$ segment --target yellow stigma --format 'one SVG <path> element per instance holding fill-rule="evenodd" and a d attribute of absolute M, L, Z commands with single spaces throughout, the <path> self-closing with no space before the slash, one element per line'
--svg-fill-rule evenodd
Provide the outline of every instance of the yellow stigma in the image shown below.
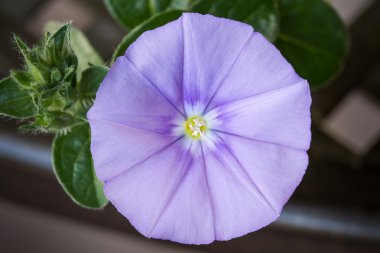
<path fill-rule="evenodd" d="M 192 116 L 186 120 L 184 127 L 185 129 L 185 133 L 190 137 L 193 139 L 199 139 L 204 135 L 207 130 L 207 128 L 206 121 L 199 116 Z"/>

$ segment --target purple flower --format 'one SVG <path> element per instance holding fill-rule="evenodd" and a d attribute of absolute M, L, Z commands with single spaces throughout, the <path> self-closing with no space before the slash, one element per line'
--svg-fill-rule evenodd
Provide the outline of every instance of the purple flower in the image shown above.
<path fill-rule="evenodd" d="M 218 240 L 228 240 L 259 229 L 274 221 L 302 178 L 308 163 L 307 151 L 310 143 L 310 93 L 308 83 L 297 75 L 292 67 L 282 56 L 278 50 L 259 33 L 253 31 L 252 27 L 236 21 L 191 13 L 185 13 L 181 18 L 162 27 L 144 33 L 129 47 L 124 56 L 118 58 L 100 87 L 94 104 L 88 114 L 92 132 L 91 148 L 97 175 L 104 183 L 105 194 L 118 210 L 145 236 L 192 244 L 203 244 Z"/>

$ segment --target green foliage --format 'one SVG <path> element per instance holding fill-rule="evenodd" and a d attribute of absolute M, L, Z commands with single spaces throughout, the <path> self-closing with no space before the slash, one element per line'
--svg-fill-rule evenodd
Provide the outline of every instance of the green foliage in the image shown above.
<path fill-rule="evenodd" d="M 52 151 L 52 156 L 54 172 L 65 191 L 72 199 L 75 202 L 83 207 L 90 208 L 103 208 L 108 202 L 103 193 L 102 184 L 97 178 L 95 174 L 90 149 L 90 129 L 88 124 L 83 124 L 73 128 L 71 132 L 63 136 L 57 135 L 53 142 Z"/>
<path fill-rule="evenodd" d="M 11 78 L 15 80 L 13 89 L 30 97 L 29 102 L 29 108 L 36 107 L 32 116 L 36 119 L 28 125 L 24 126 L 23 129 L 45 132 L 57 132 L 68 129 L 75 123 L 75 115 L 68 114 L 66 111 L 73 103 L 73 90 L 76 84 L 77 58 L 70 46 L 70 25 L 64 25 L 55 34 L 47 33 L 40 43 L 33 48 L 29 48 L 19 37 L 15 36 L 15 41 L 24 59 L 25 65 L 24 70 L 11 71 Z M 15 107 L 14 110 L 22 110 L 22 107 Z"/>
<path fill-rule="evenodd" d="M 71 30 L 70 24 L 60 25 L 51 22 L 45 36 L 35 47 L 29 48 L 19 37 L 15 36 L 15 42 L 25 62 L 24 69 L 11 71 L 11 76 L 0 81 L 0 114 L 15 118 L 28 120 L 28 124 L 21 126 L 23 130 L 57 133 L 53 145 L 53 165 L 56 176 L 68 195 L 79 205 L 90 208 L 100 208 L 106 205 L 107 201 L 102 192 L 102 185 L 95 176 L 90 149 L 90 132 L 86 118 L 86 114 L 94 99 L 98 88 L 103 79 L 108 72 L 108 67 L 89 65 L 103 62 L 82 33 L 77 30 Z"/>
<path fill-rule="evenodd" d="M 163 12 L 153 16 L 153 17 L 131 30 L 123 39 L 115 50 L 112 59 L 112 64 L 116 59 L 117 57 L 123 55 L 126 50 L 130 44 L 131 44 L 143 33 L 148 30 L 151 30 L 166 24 L 177 19 L 182 15 L 182 11 L 174 10 L 169 11 Z"/>
<path fill-rule="evenodd" d="M 84 110 L 85 108 L 84 113 L 87 113 L 88 109 L 92 106 L 96 93 L 102 81 L 105 77 L 107 74 L 109 70 L 110 69 L 104 66 L 91 66 L 82 73 L 82 77 L 80 82 L 77 87 L 77 95 L 80 103 L 82 103 Z"/>
<path fill-rule="evenodd" d="M 91 66 L 83 72 L 81 81 L 78 86 L 78 93 L 81 99 L 90 99 L 94 98 L 98 89 L 100 84 L 107 74 L 109 70 L 110 69 L 104 66 Z"/>
<path fill-rule="evenodd" d="M 156 14 L 161 12 L 175 9 L 180 10 L 188 10 L 192 2 L 195 2 L 195 0 L 104 0 L 106 6 L 109 11 L 114 18 L 124 27 L 128 29 L 131 29 L 135 27 L 152 16 Z"/>
<path fill-rule="evenodd" d="M 104 63 L 102 59 L 90 43 L 84 34 L 79 30 L 71 26 L 70 33 L 70 40 L 72 48 L 74 52 L 78 59 L 78 63 L 77 80 L 79 80 L 82 72 L 86 69 L 92 65 L 100 65 Z M 44 29 L 45 32 L 55 33 L 63 24 L 59 22 L 54 21 L 50 21 L 45 24 Z"/>
<path fill-rule="evenodd" d="M 2 81 L 3 85 L 0 86 L 0 114 L 23 119 L 29 119 L 28 124 L 20 127 L 25 130 L 43 132 L 66 133 L 73 127 L 83 123 L 88 109 L 92 103 L 99 85 L 108 71 L 106 67 L 89 65 L 103 62 L 81 32 L 77 30 L 72 30 L 69 24 L 60 25 L 54 21 L 47 24 L 47 33 L 37 46 L 29 48 L 19 37 L 15 36 L 15 42 L 20 51 L 25 63 L 24 70 L 11 70 L 11 77 Z M 82 72 L 87 73 L 85 78 L 81 78 Z M 74 41 L 70 36 L 74 34 Z M 91 80 L 88 73 L 93 76 Z M 83 85 L 79 80 L 84 81 Z M 79 54 L 75 53 L 74 48 Z M 85 91 L 83 87 L 89 90 Z"/>
<path fill-rule="evenodd" d="M 337 14 L 325 1 L 317 0 L 279 0 L 281 30 L 278 38 L 275 43 L 284 56 L 293 66 L 299 75 L 308 80 L 312 88 L 318 88 L 329 82 L 339 71 L 341 67 L 347 51 L 347 35 L 345 27 Z"/>
<path fill-rule="evenodd" d="M 32 97 L 27 90 L 20 89 L 18 84 L 13 78 L 9 77 L 0 81 L 0 114 L 3 115 L 20 119 L 26 119 L 35 116 L 37 113 L 37 108 Z"/>

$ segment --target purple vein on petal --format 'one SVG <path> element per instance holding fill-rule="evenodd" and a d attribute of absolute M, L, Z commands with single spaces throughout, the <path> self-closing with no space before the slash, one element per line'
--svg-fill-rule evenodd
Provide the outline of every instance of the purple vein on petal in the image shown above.
<path fill-rule="evenodd" d="M 184 108 L 186 108 L 186 104 L 185 106 L 186 100 L 187 99 L 184 95 L 185 91 L 184 85 L 186 76 L 185 73 L 185 68 L 187 59 L 186 48 L 186 42 L 187 40 L 185 32 L 186 31 L 185 27 L 184 18 L 182 17 L 181 21 L 183 33 L 182 32 L 183 40 L 183 55 L 184 53 L 183 60 L 183 71 L 182 78 L 183 76 L 182 85 L 182 99 Z M 191 97 L 189 102 L 193 105 L 196 99 Z M 185 109 L 186 119 L 188 116 L 186 111 Z M 190 37 L 189 39 L 191 39 Z M 195 54 L 194 56 L 196 56 Z"/>
<path fill-rule="evenodd" d="M 302 149 L 286 145 L 272 142 L 266 141 L 261 140 L 249 137 L 244 136 L 237 134 L 224 131 L 215 129 L 210 129 L 210 130 L 215 132 L 218 133 L 229 135 L 239 138 L 241 138 L 252 141 L 262 143 L 278 146 L 285 148 L 286 148 L 300 152 L 304 153 L 305 151 L 306 153 L 307 149 Z M 219 134 L 218 136 L 220 137 Z"/>
<path fill-rule="evenodd" d="M 182 74 L 181 91 L 181 98 L 183 105 L 182 105 L 185 109 L 185 103 L 184 90 L 184 81 L 185 77 L 184 70 L 185 72 L 184 68 L 186 59 L 185 58 L 185 30 L 183 17 L 181 15 L 181 20 L 180 20 L 182 28 L 182 36 L 183 46 L 182 50 L 183 54 L 182 61 L 183 59 L 182 66 L 183 66 L 182 70 Z M 189 118 L 188 117 L 186 110 L 185 111 L 185 118 Z"/>
<path fill-rule="evenodd" d="M 185 136 L 181 136 L 179 137 L 162 148 L 156 151 L 149 155 L 144 159 L 125 169 L 115 175 L 109 179 L 104 182 L 105 183 L 111 182 L 113 180 L 123 174 L 135 168 L 139 165 L 143 163 L 148 160 L 164 151 L 183 138 Z"/>
<path fill-rule="evenodd" d="M 256 32 L 252 31 L 251 34 L 242 46 L 235 58 L 232 62 L 229 68 L 224 75 L 222 79 L 215 90 L 215 91 L 209 100 L 202 113 L 202 115 L 206 112 L 209 106 L 217 94 L 221 87 L 224 82 L 239 58 L 245 47 L 247 47 L 248 43 L 255 33 Z"/>
<path fill-rule="evenodd" d="M 192 164 L 194 159 L 192 156 L 188 164 L 183 175 L 179 180 L 177 184 L 175 185 L 164 203 L 164 205 L 161 210 L 154 223 L 148 237 L 149 238 L 151 237 L 161 218 L 164 213 L 167 209 L 170 204 L 173 200 L 182 184 L 185 180 L 188 175 Z M 190 147 L 185 151 L 184 151 L 182 155 L 189 156 L 190 148 L 192 147 Z"/>
<path fill-rule="evenodd" d="M 128 57 L 124 56 L 121 57 L 125 57 L 126 60 L 131 63 L 131 64 L 135 69 L 141 76 L 142 77 L 150 83 L 161 95 L 177 112 L 185 118 L 186 118 L 185 114 L 178 109 L 173 103 L 153 82 L 142 73 Z"/>
<path fill-rule="evenodd" d="M 254 181 L 250 176 L 247 171 L 233 152 L 229 147 L 230 146 L 226 145 L 222 138 L 216 133 L 216 134 L 218 137 L 224 148 L 233 159 L 236 162 L 246 178 L 257 192 L 260 196 L 261 201 L 271 209 L 275 212 L 275 214 L 279 215 L 278 211 L 276 209 L 268 199 L 263 193 L 260 188 Z"/>
<path fill-rule="evenodd" d="M 107 120 L 96 118 L 88 118 L 89 120 L 93 120 L 101 122 L 105 124 L 106 124 L 118 127 L 125 128 L 142 132 L 154 135 L 161 136 L 171 136 L 167 134 L 156 133 L 158 132 L 149 131 L 144 129 L 133 127 L 128 125 L 115 122 L 114 122 Z"/>
<path fill-rule="evenodd" d="M 207 111 L 211 111 L 216 109 L 230 104 L 235 104 L 233 103 L 239 102 L 243 100 L 248 100 L 253 98 L 257 98 L 261 96 L 270 95 L 277 95 L 278 92 L 284 92 L 288 89 L 300 84 L 304 84 L 306 82 L 305 80 L 301 80 L 280 88 L 277 88 L 259 93 L 243 97 L 240 98 L 235 100 L 225 102 L 217 105 L 209 110 Z"/>
<path fill-rule="evenodd" d="M 207 188 L 209 197 L 211 210 L 213 222 L 213 227 L 214 237 L 215 241 L 217 239 L 216 234 L 215 223 L 216 225 L 215 214 L 215 208 L 214 206 L 212 194 L 210 189 L 208 176 L 206 164 L 205 157 L 204 153 L 203 146 L 201 143 L 200 146 L 202 155 L 203 165 L 205 175 L 206 183 Z"/>

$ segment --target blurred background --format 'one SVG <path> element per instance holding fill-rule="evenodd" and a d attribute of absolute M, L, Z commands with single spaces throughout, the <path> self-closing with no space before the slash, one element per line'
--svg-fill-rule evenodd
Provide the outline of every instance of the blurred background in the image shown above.
<path fill-rule="evenodd" d="M 19 122 L 0 118 L 0 252 L 57 252 L 105 252 L 109 253 L 120 252 L 195 252 L 293 252 L 380 252 L 380 16 L 380 0 L 330 0 L 343 19 L 350 33 L 350 49 L 345 66 L 335 81 L 325 88 L 313 92 L 312 121 L 313 138 L 310 152 L 310 164 L 304 179 L 287 205 L 278 221 L 260 231 L 226 242 L 219 242 L 202 246 L 189 246 L 143 238 L 110 204 L 102 211 L 85 210 L 73 203 L 58 184 L 51 169 L 50 160 L 50 146 L 53 136 L 38 136 L 24 135 L 16 129 Z M 110 59 L 113 50 L 126 33 L 110 17 L 101 0 L 0 0 L 0 78 L 7 76 L 10 69 L 22 67 L 21 59 L 12 42 L 12 33 L 18 34 L 31 45 L 40 38 L 43 25 L 48 20 L 73 21 L 73 25 L 84 31 L 93 45 L 105 59 Z"/>

